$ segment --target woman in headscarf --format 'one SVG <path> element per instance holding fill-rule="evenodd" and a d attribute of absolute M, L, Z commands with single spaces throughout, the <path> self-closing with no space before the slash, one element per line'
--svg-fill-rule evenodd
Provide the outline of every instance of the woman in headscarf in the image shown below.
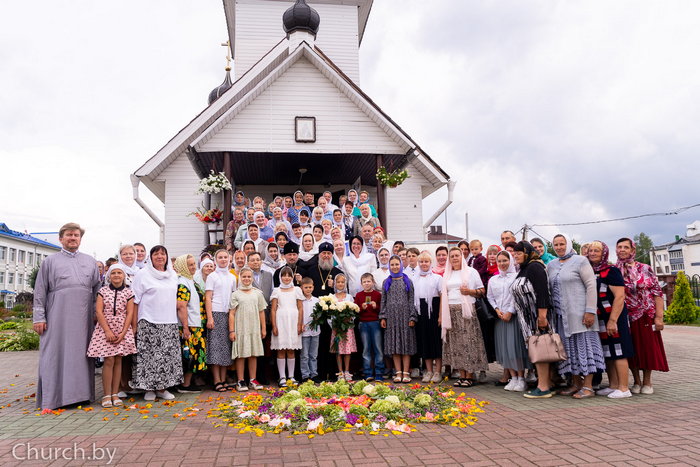
<path fill-rule="evenodd" d="M 605 369 L 605 363 L 599 335 L 599 326 L 596 314 L 596 284 L 595 275 L 587 259 L 577 254 L 570 239 L 565 234 L 556 234 L 553 239 L 553 248 L 558 257 L 547 265 L 547 272 L 553 306 L 558 318 L 557 332 L 561 337 L 568 359 L 559 363 L 559 372 L 561 376 L 572 375 L 572 387 L 558 392 L 559 394 L 581 399 L 595 396 L 592 385 L 594 374 Z"/>
<path fill-rule="evenodd" d="M 605 357 L 609 383 L 609 387 L 598 390 L 596 395 L 604 395 L 612 399 L 632 397 L 628 387 L 629 371 L 628 359 L 634 355 L 634 350 L 629 328 L 628 314 L 625 302 L 625 284 L 620 270 L 608 262 L 609 250 L 606 244 L 601 241 L 594 241 L 589 244 L 588 259 L 596 275 L 598 296 L 597 301 L 597 310 L 598 318 L 605 327 L 600 333 L 602 347 Z"/>
<path fill-rule="evenodd" d="M 448 248 L 445 246 L 438 246 L 435 251 L 435 264 L 432 270 L 434 273 L 442 277 L 444 273 L 447 262 L 448 256 Z"/>
<path fill-rule="evenodd" d="M 649 266 L 635 261 L 636 246 L 630 238 L 622 238 L 617 241 L 616 247 L 617 261 L 616 266 L 621 270 L 625 284 L 625 301 L 629 314 L 631 334 L 634 346 L 634 356 L 629 361 L 635 383 L 630 390 L 634 394 L 653 394 L 651 371 L 669 371 L 661 333 L 664 327 L 663 315 L 664 311 L 662 292 L 657 279 Z M 639 370 L 643 371 L 643 380 L 640 379 Z"/>
<path fill-rule="evenodd" d="M 497 262 L 500 273 L 490 278 L 487 296 L 499 319 L 496 323 L 494 331 L 496 359 L 508 373 L 510 380 L 505 386 L 504 390 L 522 392 L 528 388 L 524 378 L 524 369 L 531 367 L 528 356 L 518 318 L 514 316 L 516 312 L 513 295 L 511 287 L 516 278 L 515 262 L 510 253 L 506 251 L 497 253 Z"/>
<path fill-rule="evenodd" d="M 206 280 L 209 274 L 211 274 L 216 268 L 215 264 L 211 258 L 207 257 L 202 260 L 200 264 L 200 267 L 194 275 L 193 278 L 195 284 L 198 288 L 198 292 L 203 302 L 204 293 L 206 286 Z"/>
<path fill-rule="evenodd" d="M 314 243 L 314 238 L 312 234 L 308 233 L 303 235 L 299 253 L 299 260 L 307 261 L 313 257 L 318 252 L 317 248 Z"/>
<path fill-rule="evenodd" d="M 454 370 L 459 370 L 460 376 L 453 386 L 462 387 L 470 387 L 475 383 L 474 373 L 478 371 L 484 371 L 488 369 L 488 362 L 481 329 L 475 308 L 475 300 L 484 295 L 484 286 L 477 271 L 468 266 L 460 248 L 454 247 L 448 251 L 448 260 L 443 277 L 441 295 L 439 323 L 442 327 L 443 349 L 443 362 Z"/>
<path fill-rule="evenodd" d="M 358 218 L 353 215 L 354 204 L 350 201 L 346 201 L 345 204 L 340 206 L 340 208 L 342 211 L 342 216 L 343 222 L 345 226 L 345 239 L 348 240 L 360 229 Z"/>
<path fill-rule="evenodd" d="M 440 325 L 438 323 L 440 304 L 440 293 L 442 289 L 442 277 L 431 272 L 432 258 L 428 252 L 424 251 L 418 257 L 419 272 L 414 276 L 415 304 L 418 311 L 418 322 L 416 326 L 417 346 L 417 356 L 423 359 L 426 369 L 422 380 L 425 384 L 431 382 L 437 383 L 441 382 L 442 363 L 442 342 Z"/>
<path fill-rule="evenodd" d="M 372 273 L 376 268 L 376 260 L 374 255 L 363 251 L 364 242 L 360 236 L 353 236 L 350 241 L 350 254 L 344 258 L 344 268 L 348 281 L 348 288 L 349 292 L 353 297 L 362 290 L 361 279 L 362 274 L 367 273 Z"/>
<path fill-rule="evenodd" d="M 125 284 L 130 287 L 136 274 L 140 269 L 136 266 L 136 251 L 134 246 L 128 244 L 126 245 L 122 245 L 119 250 L 119 261 L 125 274 Z M 106 276 L 105 280 L 105 284 L 109 285 L 109 280 Z"/>
<path fill-rule="evenodd" d="M 287 209 L 287 218 L 290 224 L 299 223 L 300 221 L 299 217 L 299 213 L 301 209 L 305 208 L 305 205 L 303 201 L 303 193 L 298 190 L 293 193 L 293 206 Z"/>
<path fill-rule="evenodd" d="M 528 241 L 520 241 L 514 245 L 512 255 L 519 269 L 515 280 L 511 286 L 517 317 L 520 323 L 524 339 L 550 327 L 556 330 L 556 316 L 551 309 L 551 302 L 546 269 L 533 246 Z M 550 363 L 535 363 L 538 375 L 537 387 L 533 390 L 527 392 L 523 395 L 528 398 L 548 398 L 554 395 L 551 390 Z"/>
<path fill-rule="evenodd" d="M 283 218 L 283 211 L 281 207 L 275 206 L 272 210 L 272 214 L 271 218 L 268 222 L 268 227 L 271 227 L 273 230 L 273 232 L 279 232 L 276 228 L 278 224 L 283 224 L 286 228 L 286 232 L 291 232 L 292 228 L 291 223 Z"/>
<path fill-rule="evenodd" d="M 416 353 L 417 349 L 415 325 L 418 320 L 418 314 L 415 306 L 414 289 L 412 282 L 403 271 L 401 259 L 397 256 L 392 256 L 389 261 L 390 267 L 390 275 L 384 282 L 382 286 L 382 295 L 379 316 L 381 327 L 386 330 L 384 336 L 384 355 L 392 355 L 393 363 L 396 370 L 395 383 L 410 383 L 410 357 Z"/>
<path fill-rule="evenodd" d="M 345 242 L 341 239 L 335 239 L 333 242 L 334 253 L 333 256 L 334 261 L 334 265 L 340 269 L 340 270 L 345 271 L 345 267 L 346 247 Z"/>
<path fill-rule="evenodd" d="M 203 306 L 204 295 L 203 291 L 199 290 L 194 280 L 194 274 L 196 270 L 196 262 L 193 255 L 187 254 L 178 257 L 175 261 L 173 268 L 178 275 L 177 304 L 178 317 L 181 323 L 188 323 L 180 327 L 180 334 L 182 346 L 184 382 L 176 388 L 179 393 L 199 393 L 201 389 L 192 383 L 192 375 L 206 371 L 206 347 L 204 335 L 204 331 L 206 324 L 206 313 Z"/>
<path fill-rule="evenodd" d="M 178 328 L 177 299 L 178 279 L 172 268 L 166 248 L 157 244 L 150 250 L 150 262 L 136 274 L 132 286 L 135 296 L 136 311 L 137 347 L 133 370 L 133 386 L 146 391 L 145 400 L 152 401 L 159 398 L 171 401 L 175 397 L 166 389 L 183 383 L 182 358 Z"/>
<path fill-rule="evenodd" d="M 264 270 L 274 274 L 276 270 L 285 265 L 285 260 L 281 257 L 280 252 L 279 246 L 275 243 L 270 243 L 267 247 L 267 253 L 261 267 L 263 271 Z"/>
<path fill-rule="evenodd" d="M 389 261 L 391 256 L 390 252 L 388 248 L 383 247 L 376 253 L 377 263 L 377 269 L 372 272 L 375 282 L 378 286 L 379 289 L 390 273 L 389 268 Z"/>
<path fill-rule="evenodd" d="M 546 265 L 554 259 L 557 258 L 548 252 L 544 241 L 538 238 L 532 238 L 531 243 L 539 255 L 544 264 Z M 586 256 L 583 253 L 582 256 Z"/>

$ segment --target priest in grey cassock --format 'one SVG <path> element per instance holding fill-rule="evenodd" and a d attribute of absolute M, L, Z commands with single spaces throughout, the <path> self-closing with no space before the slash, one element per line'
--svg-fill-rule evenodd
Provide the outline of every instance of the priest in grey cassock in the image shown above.
<path fill-rule="evenodd" d="M 87 350 L 94 326 L 94 306 L 96 294 L 100 284 L 99 274 L 95 260 L 91 256 L 78 252 L 84 230 L 77 224 L 69 223 L 60 228 L 59 237 L 62 247 L 61 251 L 46 258 L 40 266 L 35 283 L 33 313 L 34 329 L 40 336 L 39 372 L 36 395 L 37 408 L 53 409 L 95 399 L 95 377 L 93 360 L 87 357 Z"/>

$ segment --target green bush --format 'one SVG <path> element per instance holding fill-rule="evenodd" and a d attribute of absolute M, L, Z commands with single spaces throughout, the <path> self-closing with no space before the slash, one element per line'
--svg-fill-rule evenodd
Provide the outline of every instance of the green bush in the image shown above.
<path fill-rule="evenodd" d="M 19 322 L 10 321 L 6 322 L 0 323 L 0 331 L 7 330 L 14 330 L 18 329 L 23 328 L 22 324 Z"/>
<path fill-rule="evenodd" d="M 18 351 L 35 350 L 39 348 L 39 335 L 34 332 L 21 328 L 5 337 L 4 339 L 0 340 L 0 351 Z"/>
<path fill-rule="evenodd" d="M 28 307 L 24 304 L 16 304 L 12 309 L 13 312 L 25 312 L 27 308 Z"/>
<path fill-rule="evenodd" d="M 667 309 L 665 315 L 665 320 L 672 324 L 687 324 L 695 322 L 700 316 L 700 308 L 695 305 L 695 301 L 687 277 L 683 271 L 679 271 L 676 278 L 676 283 L 673 300 L 671 304 Z"/>

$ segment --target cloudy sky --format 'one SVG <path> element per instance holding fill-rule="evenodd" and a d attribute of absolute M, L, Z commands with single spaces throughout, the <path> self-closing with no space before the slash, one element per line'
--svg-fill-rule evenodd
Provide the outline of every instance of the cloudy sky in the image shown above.
<path fill-rule="evenodd" d="M 364 90 L 386 111 L 457 181 L 455 202 L 437 222 L 456 235 L 464 235 L 464 213 L 469 212 L 470 235 L 491 244 L 505 227 L 516 231 L 523 225 L 578 222 L 666 211 L 699 203 L 700 143 L 700 69 L 695 58 L 700 47 L 700 3 L 692 1 L 532 1 L 400 0 L 375 0 L 361 50 L 361 83 Z M 208 92 L 221 82 L 226 31 L 221 1 L 17 1 L 6 7 L 0 23 L 0 122 L 2 182 L 0 186 L 0 221 L 17 230 L 39 231 L 56 230 L 64 221 L 76 220 L 88 229 L 82 250 L 103 258 L 113 253 L 120 242 L 141 241 L 151 246 L 159 238 L 156 226 L 132 200 L 129 176 L 205 106 Z M 700 218 L 700 207 L 676 215 L 589 226 L 535 227 L 545 237 L 562 230 L 580 240 L 599 238 L 607 241 L 645 231 L 659 244 L 685 233 L 685 225 Z M 443 202 L 447 194 L 442 189 L 424 203 L 426 217 Z M 144 187 L 142 197 L 159 212 L 163 210 Z"/>

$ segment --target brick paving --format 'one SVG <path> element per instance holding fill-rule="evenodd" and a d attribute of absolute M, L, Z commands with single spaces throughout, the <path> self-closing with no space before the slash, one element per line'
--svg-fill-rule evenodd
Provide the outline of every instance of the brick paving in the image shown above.
<path fill-rule="evenodd" d="M 226 427 L 215 427 L 216 419 L 206 417 L 206 411 L 215 406 L 220 395 L 212 392 L 178 397 L 183 402 L 167 408 L 157 401 L 146 415 L 132 411 L 102 409 L 94 402 L 92 412 L 74 408 L 57 415 L 36 415 L 33 398 L 38 352 L 0 353 L 0 465 L 105 465 L 107 460 L 70 459 L 83 448 L 86 457 L 92 455 L 92 447 L 116 449 L 111 465 L 154 466 L 294 465 L 299 466 L 391 465 L 531 465 L 550 466 L 576 464 L 599 465 L 700 465 L 700 387 L 694 377 L 700 367 L 700 328 L 670 326 L 663 333 L 672 372 L 655 375 L 655 394 L 616 401 L 601 397 L 580 401 L 559 396 L 545 400 L 526 400 L 519 394 L 509 393 L 490 384 L 470 388 L 468 394 L 490 402 L 476 425 L 465 429 L 433 425 L 418 425 L 418 431 L 407 435 L 372 436 L 343 432 L 314 437 L 267 434 L 261 438 Z M 15 456 L 26 457 L 27 443 L 36 448 L 59 448 L 69 459 L 57 458 L 54 453 L 52 460 L 18 460 Z M 176 413 L 196 413 L 182 421 L 172 416 Z M 493 381 L 501 371 L 493 364 L 489 375 Z M 140 397 L 134 402 L 141 406 L 147 404 Z"/>

